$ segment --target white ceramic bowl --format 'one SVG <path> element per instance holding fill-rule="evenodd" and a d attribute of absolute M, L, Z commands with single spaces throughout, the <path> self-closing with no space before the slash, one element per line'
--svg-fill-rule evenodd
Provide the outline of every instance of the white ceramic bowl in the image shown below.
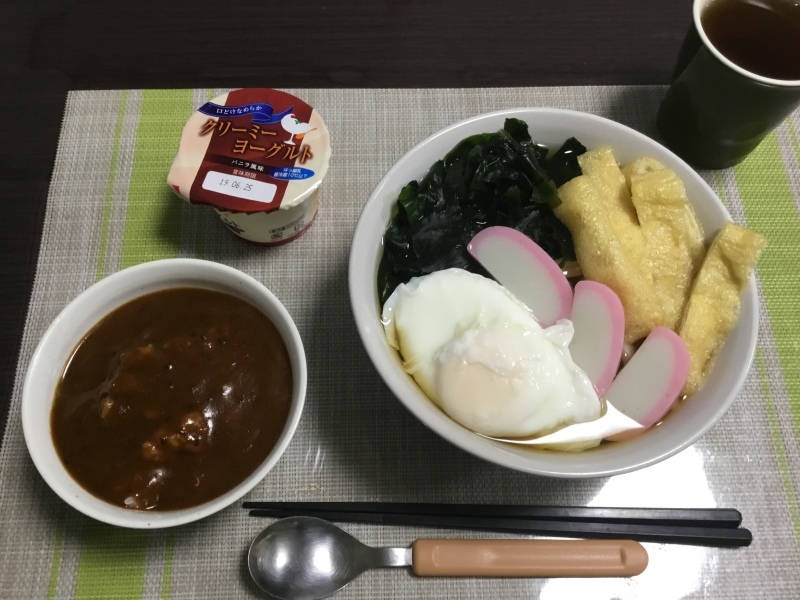
<path fill-rule="evenodd" d="M 508 116 L 525 120 L 535 141 L 556 148 L 571 136 L 578 138 L 588 149 L 610 144 L 621 165 L 646 155 L 655 157 L 681 177 L 709 241 L 730 216 L 716 195 L 695 171 L 670 151 L 644 135 L 618 123 L 590 114 L 547 108 L 528 108 L 501 111 L 470 118 L 434 134 L 414 147 L 393 166 L 377 186 L 363 208 L 352 242 L 349 267 L 349 285 L 352 309 L 360 337 L 375 367 L 395 396 L 422 422 L 445 439 L 476 456 L 506 467 L 534 474 L 561 477 L 601 477 L 632 471 L 658 462 L 691 445 L 719 420 L 737 396 L 753 359 L 757 335 L 758 298 L 753 281 L 743 295 L 740 321 L 727 341 L 707 382 L 701 391 L 673 411 L 661 425 L 630 441 L 608 444 L 582 453 L 563 453 L 534 450 L 487 440 L 457 424 L 431 402 L 402 369 L 398 355 L 386 342 L 381 321 L 376 279 L 382 252 L 382 238 L 399 192 L 410 181 L 422 177 L 436 160 L 440 159 L 462 139 L 474 134 L 499 130 Z"/>
<path fill-rule="evenodd" d="M 85 291 L 69 304 L 49 327 L 35 351 L 27 372 L 22 395 L 22 421 L 25 440 L 36 468 L 55 493 L 77 510 L 102 522 L 132 528 L 164 528 L 192 522 L 217 512 L 236 501 L 258 484 L 276 463 L 287 447 L 300 420 L 305 398 L 307 382 L 306 359 L 301 339 L 292 318 L 277 298 L 263 285 L 251 277 L 233 268 L 212 262 L 192 259 L 168 259 L 134 266 L 107 277 Z M 90 494 L 72 479 L 60 461 L 52 442 L 49 419 L 56 386 L 67 360 L 80 340 L 103 316 L 136 297 L 167 288 L 188 286 L 207 288 L 229 293 L 243 299 L 262 311 L 275 325 L 286 344 L 293 372 L 293 393 L 287 422 L 274 448 L 254 472 L 234 488 L 215 499 L 194 507 L 172 511 L 135 511 L 112 505 Z"/>

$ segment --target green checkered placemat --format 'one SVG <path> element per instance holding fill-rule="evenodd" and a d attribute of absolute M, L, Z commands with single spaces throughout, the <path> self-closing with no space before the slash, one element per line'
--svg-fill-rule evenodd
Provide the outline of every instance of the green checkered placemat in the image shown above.
<path fill-rule="evenodd" d="M 235 506 L 198 523 L 164 531 L 130 531 L 102 525 L 75 512 L 52 493 L 35 470 L 25 448 L 19 416 L 20 393 L 26 366 L 44 329 L 69 301 L 105 275 L 144 261 L 177 256 L 198 257 L 223 262 L 251 274 L 276 293 L 292 314 L 305 341 L 309 370 L 308 402 L 297 434 L 279 464 L 248 497 L 252 499 L 359 500 L 645 506 L 726 506 L 739 508 L 756 539 L 750 548 L 737 551 L 647 544 L 652 559 L 646 573 L 632 580 L 422 579 L 400 569 L 369 572 L 339 594 L 339 598 L 667 598 L 796 598 L 800 584 L 800 516 L 797 509 L 800 480 L 800 277 L 795 270 L 800 263 L 800 114 L 796 113 L 736 169 L 703 173 L 737 220 L 764 234 L 769 242 L 756 275 L 762 301 L 758 356 L 739 399 L 716 427 L 692 447 L 665 462 L 642 471 L 608 479 L 577 481 L 530 477 L 485 463 L 449 445 L 416 421 L 384 387 L 362 349 L 352 321 L 346 284 L 349 243 L 362 205 L 386 170 L 409 148 L 438 129 L 472 115 L 509 107 L 554 106 L 600 114 L 654 136 L 652 123 L 664 90 L 661 86 L 421 90 L 289 90 L 315 106 L 331 129 L 333 147 L 331 167 L 320 193 L 320 216 L 303 238 L 271 250 L 250 246 L 232 237 L 208 208 L 187 205 L 172 195 L 164 182 L 184 123 L 192 111 L 222 90 L 76 92 L 69 94 L 51 186 L 38 265 L 0 457 L 0 598 L 259 598 L 247 575 L 243 558 L 250 541 L 265 524 Z M 371 545 L 401 546 L 423 535 L 492 535 L 350 524 L 347 529 Z"/>

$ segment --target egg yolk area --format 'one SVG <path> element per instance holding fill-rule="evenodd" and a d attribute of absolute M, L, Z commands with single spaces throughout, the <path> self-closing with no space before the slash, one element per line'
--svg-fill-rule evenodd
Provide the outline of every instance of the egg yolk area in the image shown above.
<path fill-rule="evenodd" d="M 521 436 L 548 433 L 566 425 L 593 420 L 599 416 L 599 401 L 588 378 L 573 364 L 557 340 L 572 337 L 572 325 L 568 322 L 562 322 L 545 330 L 525 330 L 512 326 L 496 325 L 471 328 L 444 346 L 436 357 L 437 368 L 436 387 L 440 406 L 450 417 L 474 431 L 493 436 Z"/>

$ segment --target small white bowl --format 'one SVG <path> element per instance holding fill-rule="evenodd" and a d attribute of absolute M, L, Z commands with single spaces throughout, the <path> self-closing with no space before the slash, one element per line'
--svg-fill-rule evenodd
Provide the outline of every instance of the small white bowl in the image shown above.
<path fill-rule="evenodd" d="M 26 375 L 22 396 L 22 421 L 25 440 L 36 468 L 54 492 L 78 511 L 105 523 L 132 528 L 165 528 L 195 521 L 217 512 L 238 500 L 258 484 L 277 462 L 287 447 L 299 423 L 305 399 L 307 380 L 306 360 L 302 342 L 292 318 L 277 298 L 263 285 L 251 277 L 233 268 L 213 262 L 191 259 L 169 259 L 146 263 L 123 270 L 102 280 L 85 291 L 69 304 L 48 328 L 34 353 Z M 275 325 L 286 344 L 293 372 L 293 389 L 290 409 L 286 424 L 275 446 L 256 470 L 237 486 L 217 498 L 194 507 L 171 511 L 138 511 L 115 506 L 96 497 L 77 484 L 65 469 L 54 448 L 50 427 L 50 415 L 56 387 L 68 358 L 78 343 L 92 327 L 108 313 L 139 296 L 160 290 L 175 287 L 200 287 L 229 293 L 246 301 L 262 311 Z"/>
<path fill-rule="evenodd" d="M 433 164 L 463 139 L 474 134 L 499 130 L 509 116 L 526 121 L 534 141 L 558 148 L 567 138 L 574 136 L 590 149 L 610 145 L 621 165 L 643 156 L 654 156 L 681 178 L 709 241 L 731 216 L 711 189 L 696 172 L 678 157 L 650 138 L 621 124 L 590 114 L 550 108 L 529 108 L 508 110 L 477 116 L 455 124 L 434 134 L 410 150 L 390 169 L 375 189 L 363 208 L 352 241 L 349 268 L 349 284 L 351 304 L 358 331 L 369 357 L 391 391 L 422 422 L 446 440 L 478 457 L 512 469 L 539 475 L 576 478 L 604 477 L 636 470 L 658 462 L 690 446 L 719 420 L 737 396 L 751 364 L 756 346 L 758 319 L 758 298 L 753 281 L 743 295 L 740 320 L 719 356 L 709 379 L 701 391 L 678 407 L 658 426 L 633 440 L 603 445 L 595 449 L 578 453 L 563 453 L 538 450 L 491 441 L 474 434 L 451 419 L 429 400 L 403 370 L 398 356 L 385 339 L 377 290 L 377 272 L 382 253 L 382 239 L 400 190 L 410 181 L 421 178 Z"/>

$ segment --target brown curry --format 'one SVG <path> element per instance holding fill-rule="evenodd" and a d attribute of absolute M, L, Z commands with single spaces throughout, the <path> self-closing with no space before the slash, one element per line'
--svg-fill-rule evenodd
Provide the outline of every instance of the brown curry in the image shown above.
<path fill-rule="evenodd" d="M 176 288 L 148 294 L 125 304 L 102 319 L 77 346 L 64 369 L 51 412 L 51 430 L 55 447 L 66 469 L 79 484 L 94 495 L 113 504 L 133 509 L 173 510 L 194 506 L 215 498 L 235 487 L 256 469 L 274 447 L 287 421 L 292 395 L 292 371 L 287 349 L 274 324 L 259 310 L 239 298 L 221 292 L 197 288 Z"/>

